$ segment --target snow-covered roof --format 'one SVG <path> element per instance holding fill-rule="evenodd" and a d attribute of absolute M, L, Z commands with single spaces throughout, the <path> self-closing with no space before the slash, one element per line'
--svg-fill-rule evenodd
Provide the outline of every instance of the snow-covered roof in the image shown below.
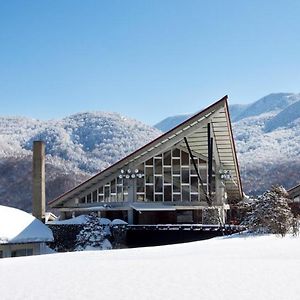
<path fill-rule="evenodd" d="M 62 220 L 56 220 L 47 222 L 47 224 L 52 225 L 76 225 L 85 224 L 88 220 L 88 215 L 81 215 L 70 219 Z M 106 218 L 99 218 L 99 221 L 101 225 L 110 225 L 112 221 Z"/>
<path fill-rule="evenodd" d="M 30 214 L 18 209 L 10 207 L 0 205 L 0 244 L 17 243 L 43 242 L 53 241 L 53 235 L 51 230 L 47 226 Z"/>

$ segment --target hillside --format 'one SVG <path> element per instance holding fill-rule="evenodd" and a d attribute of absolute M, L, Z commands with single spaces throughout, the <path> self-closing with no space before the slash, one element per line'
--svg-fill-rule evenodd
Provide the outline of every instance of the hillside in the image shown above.
<path fill-rule="evenodd" d="M 161 134 L 161 131 L 115 113 L 93 112 L 95 113 L 79 113 L 60 120 L 43 121 L 19 117 L 0 117 L 0 204 L 9 205 L 31 211 L 31 177 L 32 141 L 41 139 L 45 141 L 47 154 L 46 161 L 46 192 L 48 200 L 52 199 L 115 162 Z M 288 188 L 293 186 L 300 182 L 300 95 L 287 93 L 269 95 L 249 105 L 243 105 L 235 104 L 230 106 L 230 110 L 244 190 L 248 194 L 258 194 L 262 192 L 273 184 L 282 184 Z M 157 125 L 159 129 L 166 131 L 191 115 L 182 115 L 168 118 Z"/>
<path fill-rule="evenodd" d="M 17 117 L 0 117 L 0 203 L 31 211 L 31 194 L 32 144 L 34 140 L 43 140 L 46 144 L 46 194 L 48 200 L 52 199 L 86 179 L 93 174 L 102 170 L 111 164 L 120 159 L 159 135 L 160 131 L 135 120 L 129 119 L 115 113 L 94 112 L 76 114 L 61 120 L 42 121 Z"/>
<path fill-rule="evenodd" d="M 253 103 L 246 105 L 235 104 L 230 106 L 230 113 L 233 124 L 233 131 L 235 139 L 244 190 L 247 194 L 256 195 L 275 184 L 282 184 L 287 188 L 294 186 L 300 182 L 300 111 L 300 94 L 283 93 L 267 95 Z M 168 124 L 170 117 L 155 125 L 156 128 L 168 130 Z M 182 115 L 181 118 L 177 117 L 172 118 L 172 124 L 177 124 L 188 115 Z M 176 118 L 178 119 L 178 123 L 176 123 Z"/>

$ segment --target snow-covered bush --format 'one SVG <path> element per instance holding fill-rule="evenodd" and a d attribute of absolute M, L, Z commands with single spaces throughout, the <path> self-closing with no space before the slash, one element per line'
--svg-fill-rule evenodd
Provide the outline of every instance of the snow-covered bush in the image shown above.
<path fill-rule="evenodd" d="M 203 209 L 203 216 L 202 220 L 203 224 L 206 224 L 221 225 L 221 221 L 220 212 L 218 208 L 214 207 L 208 207 Z"/>
<path fill-rule="evenodd" d="M 285 189 L 281 186 L 274 186 L 271 190 L 264 193 L 251 203 L 251 209 L 243 223 L 247 226 L 250 231 L 258 233 L 268 233 L 279 234 L 283 236 L 288 232 L 293 225 L 293 216 L 290 208 L 288 204 L 288 195 Z"/>
<path fill-rule="evenodd" d="M 92 250 L 103 250 L 112 249 L 112 245 L 107 238 L 109 233 L 105 227 L 97 216 L 96 214 L 91 214 L 87 217 L 86 215 L 87 221 L 82 229 L 77 236 L 76 239 L 75 251 Z"/>

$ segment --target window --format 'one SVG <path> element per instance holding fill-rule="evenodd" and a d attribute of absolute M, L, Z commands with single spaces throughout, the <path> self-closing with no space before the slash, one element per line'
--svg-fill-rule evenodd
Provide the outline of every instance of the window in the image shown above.
<path fill-rule="evenodd" d="M 110 193 L 110 187 L 109 186 L 105 186 L 104 194 L 105 198 L 105 201 L 109 201 Z"/>
<path fill-rule="evenodd" d="M 170 186 L 166 186 L 165 184 L 164 189 L 164 201 L 171 201 L 172 199 L 172 187 Z"/>
<path fill-rule="evenodd" d="M 93 200 L 91 201 L 95 202 L 98 202 L 97 195 L 97 190 L 93 192 L 92 196 Z"/>
<path fill-rule="evenodd" d="M 33 255 L 33 249 L 29 248 L 25 248 L 21 249 L 18 249 L 11 252 L 11 257 L 27 256 Z"/>
<path fill-rule="evenodd" d="M 136 179 L 137 185 L 137 192 L 139 193 L 143 193 L 144 191 L 144 178 L 138 178 Z"/>
<path fill-rule="evenodd" d="M 191 177 L 191 192 L 194 193 L 198 193 L 198 177 Z"/>
<path fill-rule="evenodd" d="M 193 212 L 191 211 L 177 211 L 177 222 L 180 223 L 193 223 Z"/>
<path fill-rule="evenodd" d="M 135 200 L 140 201 L 200 201 L 204 200 L 205 196 L 201 190 L 200 183 L 195 168 L 188 152 L 177 148 L 165 151 L 165 152 L 148 159 L 142 163 L 131 167 L 133 174 L 121 173 L 116 174 L 115 178 L 108 182 L 103 186 L 93 191 L 84 198 L 79 199 L 79 203 L 85 204 L 93 202 L 128 201 L 129 193 L 129 187 L 132 186 L 132 190 L 137 192 Z M 201 176 L 206 190 L 207 188 L 207 162 L 197 157 L 194 157 L 195 162 Z M 212 190 L 213 194 L 215 190 L 215 176 L 213 173 Z M 300 202 L 299 198 L 293 200 Z"/>
<path fill-rule="evenodd" d="M 189 172 L 189 168 L 184 167 L 184 168 L 181 169 L 182 183 L 190 184 L 189 183 L 189 177 L 190 179 Z"/>
<path fill-rule="evenodd" d="M 162 159 L 155 159 L 155 174 L 157 175 L 161 175 L 162 173 Z"/>
<path fill-rule="evenodd" d="M 179 175 L 180 173 L 180 159 L 173 159 L 173 174 Z"/>
<path fill-rule="evenodd" d="M 153 168 L 151 167 L 146 167 L 146 183 L 153 183 Z"/>
<path fill-rule="evenodd" d="M 172 176 L 171 167 L 164 167 L 164 183 L 169 184 L 170 184 L 172 183 L 171 179 L 172 181 Z"/>
<path fill-rule="evenodd" d="M 162 187 L 163 189 L 162 184 L 162 176 L 155 176 L 155 192 L 161 193 L 162 191 Z"/>
<path fill-rule="evenodd" d="M 190 201 L 189 196 L 190 196 L 189 185 L 182 185 L 182 201 Z"/>
<path fill-rule="evenodd" d="M 173 176 L 173 192 L 178 193 L 182 192 L 181 191 L 180 177 L 178 176 Z"/>
<path fill-rule="evenodd" d="M 116 180 L 115 179 L 111 181 L 111 193 L 115 194 L 116 192 Z"/>
<path fill-rule="evenodd" d="M 3 252 L 4 251 L 0 250 L 0 258 L 3 258 Z"/>
<path fill-rule="evenodd" d="M 91 203 L 91 196 L 93 195 L 89 194 L 88 194 L 86 198 L 87 202 L 87 203 Z"/>
<path fill-rule="evenodd" d="M 146 166 L 153 166 L 153 158 L 150 159 L 146 161 Z"/>
<path fill-rule="evenodd" d="M 173 149 L 172 153 L 173 157 L 177 157 L 180 158 L 180 150 L 176 148 L 174 149 Z"/>
<path fill-rule="evenodd" d="M 189 154 L 183 151 L 181 151 L 181 161 L 182 165 L 187 166 L 189 166 Z"/>
<path fill-rule="evenodd" d="M 155 201 L 158 202 L 162 202 L 163 200 L 163 194 L 155 194 Z"/>
<path fill-rule="evenodd" d="M 166 153 L 165 151 L 163 158 L 164 156 L 164 160 L 163 162 L 165 166 L 170 166 L 171 164 L 171 151 L 167 151 Z"/>
<path fill-rule="evenodd" d="M 149 201 L 153 201 L 153 185 L 146 185 L 146 200 Z"/>

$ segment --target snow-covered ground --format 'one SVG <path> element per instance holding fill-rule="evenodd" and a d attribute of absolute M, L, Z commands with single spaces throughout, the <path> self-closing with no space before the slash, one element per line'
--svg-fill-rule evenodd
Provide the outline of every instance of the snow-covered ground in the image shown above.
<path fill-rule="evenodd" d="M 105 251 L 98 251 L 56 254 L 32 257 L 1 259 L 0 264 L 1 299 L 101 299 L 227 299 L 299 299 L 300 291 L 299 279 L 300 275 L 300 238 L 287 237 L 283 238 L 272 236 L 248 237 L 240 236 L 232 238 L 216 238 L 209 240 L 183 244 L 155 247 Z"/>

